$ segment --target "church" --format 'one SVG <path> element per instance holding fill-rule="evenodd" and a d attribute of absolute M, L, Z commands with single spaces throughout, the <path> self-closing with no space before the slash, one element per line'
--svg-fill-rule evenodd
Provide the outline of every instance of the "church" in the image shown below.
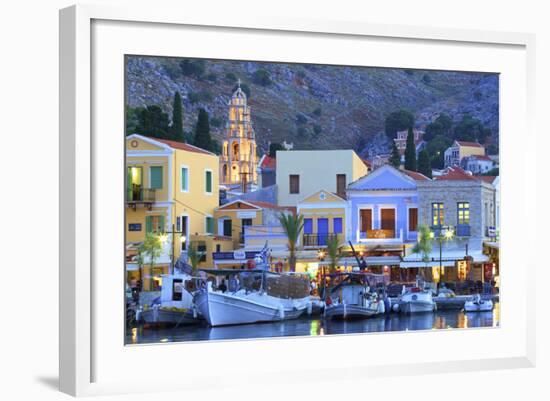
<path fill-rule="evenodd" d="M 237 88 L 233 94 L 229 104 L 229 111 L 225 134 L 220 161 L 220 184 L 233 189 L 241 188 L 242 192 L 247 192 L 249 187 L 257 183 L 257 173 L 256 168 L 258 161 L 256 146 L 255 133 L 252 126 L 251 117 L 246 95 L 241 88 L 239 80 Z"/>

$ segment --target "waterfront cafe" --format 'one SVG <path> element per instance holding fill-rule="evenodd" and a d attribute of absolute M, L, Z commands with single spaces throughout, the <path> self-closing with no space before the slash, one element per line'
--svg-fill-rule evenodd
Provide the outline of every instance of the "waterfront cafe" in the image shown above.
<path fill-rule="evenodd" d="M 421 255 L 412 253 L 406 256 L 400 264 L 401 269 L 407 271 L 406 277 L 412 278 L 418 276 L 422 277 L 425 281 L 435 283 L 452 283 L 468 281 L 479 282 L 485 282 L 487 277 L 482 273 L 489 261 L 489 257 L 480 251 L 467 254 L 463 250 L 445 251 L 440 255 L 439 251 L 434 249 L 427 261 L 423 261 Z"/>

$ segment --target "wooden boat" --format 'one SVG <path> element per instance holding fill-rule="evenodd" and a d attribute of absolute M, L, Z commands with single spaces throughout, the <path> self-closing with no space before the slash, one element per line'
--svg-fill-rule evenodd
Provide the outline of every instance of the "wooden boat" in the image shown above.
<path fill-rule="evenodd" d="M 193 296 L 187 288 L 189 287 L 193 278 L 186 274 L 167 274 L 162 276 L 162 282 L 161 295 L 159 299 L 141 309 L 138 313 L 137 318 L 150 325 L 169 325 L 174 326 L 199 323 L 201 319 L 193 302 Z"/>
<path fill-rule="evenodd" d="M 447 288 L 441 288 L 438 293 L 433 299 L 436 304 L 438 310 L 460 310 L 464 308 L 465 301 L 469 298 L 466 296 L 458 296 L 451 290 Z"/>
<path fill-rule="evenodd" d="M 415 313 L 432 312 L 436 310 L 436 304 L 433 299 L 432 295 L 431 290 L 423 290 L 418 287 L 412 287 L 405 290 L 401 296 L 398 303 L 399 307 L 399 312 L 407 314 L 410 313 Z"/>
<path fill-rule="evenodd" d="M 243 287 L 233 292 L 213 288 L 212 283 L 208 282 L 207 286 L 197 293 L 194 301 L 200 313 L 211 326 L 219 326 L 245 324 L 260 322 L 268 322 L 294 319 L 306 312 L 311 313 L 312 309 L 309 293 L 309 280 L 299 275 L 280 274 L 256 269 L 254 270 L 204 270 L 207 274 L 220 275 L 241 275 Z"/>
<path fill-rule="evenodd" d="M 464 312 L 483 312 L 492 311 L 494 305 L 492 300 L 483 300 L 479 294 L 476 294 L 472 299 L 465 302 L 464 307 Z"/>
<path fill-rule="evenodd" d="M 363 273 L 343 273 L 330 275 L 333 278 L 339 277 L 342 281 L 331 290 L 325 302 L 324 317 L 328 319 L 338 320 L 367 318 L 376 315 L 385 314 L 385 304 L 383 299 L 379 298 L 377 292 L 371 292 L 368 283 L 367 275 Z"/>

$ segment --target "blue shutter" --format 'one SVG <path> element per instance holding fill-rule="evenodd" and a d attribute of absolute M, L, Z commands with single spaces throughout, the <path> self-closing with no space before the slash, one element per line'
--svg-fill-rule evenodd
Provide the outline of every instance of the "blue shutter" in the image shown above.
<path fill-rule="evenodd" d="M 163 186 L 163 170 L 162 166 L 154 166 L 150 167 L 150 188 L 153 189 L 161 189 Z"/>
<path fill-rule="evenodd" d="M 342 218 L 334 218 L 333 221 L 333 230 L 335 234 L 341 234 L 342 232 Z"/>
<path fill-rule="evenodd" d="M 150 233 L 153 232 L 153 223 L 152 216 L 146 216 L 146 233 Z"/>
<path fill-rule="evenodd" d="M 307 218 L 305 219 L 304 220 L 304 229 L 303 227 L 304 234 L 312 234 L 313 230 L 312 220 L 311 218 Z"/>
<path fill-rule="evenodd" d="M 210 171 L 206 171 L 205 177 L 206 183 L 206 191 L 207 193 L 211 193 L 212 191 L 212 172 Z"/>

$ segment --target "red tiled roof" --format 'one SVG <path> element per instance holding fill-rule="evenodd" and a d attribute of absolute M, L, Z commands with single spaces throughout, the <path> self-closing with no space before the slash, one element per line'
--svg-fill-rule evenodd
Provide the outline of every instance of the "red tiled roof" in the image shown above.
<path fill-rule="evenodd" d="M 476 142 L 459 141 L 455 141 L 461 146 L 472 147 L 478 147 L 482 148 L 484 147 L 480 144 Z"/>
<path fill-rule="evenodd" d="M 264 155 L 263 160 L 262 158 L 262 163 L 260 164 L 260 168 L 276 169 L 276 158 L 271 157 L 268 155 Z"/>
<path fill-rule="evenodd" d="M 462 169 L 458 167 L 451 167 L 447 169 L 447 170 L 444 175 L 434 177 L 434 180 L 470 180 L 477 180 L 477 177 L 467 173 L 467 172 Z"/>
<path fill-rule="evenodd" d="M 198 147 L 185 143 L 169 140 L 150 137 L 147 138 L 160 142 L 161 142 L 171 147 L 172 148 L 192 152 L 210 155 L 216 155 L 213 153 Z"/>
<path fill-rule="evenodd" d="M 365 159 L 361 159 L 363 163 L 364 163 L 366 167 L 370 169 L 371 167 L 372 169 L 372 164 L 369 160 Z"/>
<path fill-rule="evenodd" d="M 480 160 L 492 161 L 492 160 L 489 156 L 485 155 L 474 155 L 470 156 L 470 157 Z"/>
<path fill-rule="evenodd" d="M 429 178 L 422 174 L 418 172 L 407 170 L 402 170 L 402 172 L 415 180 L 419 181 L 423 181 L 430 180 Z"/>

